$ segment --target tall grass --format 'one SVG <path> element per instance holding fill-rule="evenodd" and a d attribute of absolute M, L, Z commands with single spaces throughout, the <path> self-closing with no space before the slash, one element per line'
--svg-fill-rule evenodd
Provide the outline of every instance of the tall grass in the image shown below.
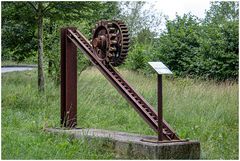
<path fill-rule="evenodd" d="M 39 95 L 37 89 L 36 72 L 31 71 L 20 73 L 10 73 L 2 75 L 2 159 L 110 159 L 114 159 L 114 153 L 110 150 L 98 146 L 96 141 L 92 147 L 87 141 L 74 139 L 69 136 L 62 135 L 58 136 L 44 132 L 44 127 L 59 127 L 60 119 L 60 88 L 48 79 L 45 95 Z M 188 138 L 192 140 L 199 140 L 201 144 L 201 159 L 238 159 L 238 84 L 216 84 L 213 82 L 203 82 L 198 80 L 186 79 L 174 79 L 164 78 L 163 83 L 163 94 L 164 118 L 176 131 L 181 138 Z M 98 128 L 151 135 L 156 135 L 133 109 L 100 73 L 94 68 L 90 68 L 82 72 L 78 79 L 78 127 L 89 128 Z M 155 107 L 157 102 L 156 91 L 156 78 L 151 76 L 144 76 L 141 74 L 126 70 L 121 69 L 120 72 L 135 88 L 141 94 Z"/>

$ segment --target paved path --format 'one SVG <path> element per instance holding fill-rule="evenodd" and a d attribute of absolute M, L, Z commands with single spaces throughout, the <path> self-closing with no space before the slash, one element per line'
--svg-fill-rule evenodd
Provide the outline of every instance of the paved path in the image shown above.
<path fill-rule="evenodd" d="M 20 67 L 14 66 L 10 66 L 12 67 L 8 66 L 6 67 L 1 67 L 1 73 L 4 73 L 18 71 L 24 71 L 36 69 L 36 67 L 28 66 L 24 66 L 26 67 L 22 66 L 18 66 Z"/>

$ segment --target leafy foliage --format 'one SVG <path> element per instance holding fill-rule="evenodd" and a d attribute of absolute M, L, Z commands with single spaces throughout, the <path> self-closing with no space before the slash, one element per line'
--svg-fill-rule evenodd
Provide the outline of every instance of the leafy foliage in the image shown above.
<path fill-rule="evenodd" d="M 140 32 L 135 39 L 141 45 L 136 45 L 132 47 L 126 63 L 130 69 L 137 69 L 149 74 L 148 66 L 146 65 L 146 61 L 155 61 L 162 60 L 177 76 L 200 77 L 205 79 L 226 80 L 236 80 L 238 76 L 239 31 L 238 33 L 239 26 L 238 13 L 239 11 L 238 6 L 238 2 L 213 2 L 209 11 L 207 11 L 205 19 L 201 20 L 190 14 L 186 14 L 182 16 L 178 16 L 173 20 L 167 20 L 166 25 L 166 30 L 157 38 L 152 34 L 145 34 L 141 35 Z M 151 45 L 149 52 L 144 52 Z"/>
<path fill-rule="evenodd" d="M 46 34 L 45 40 L 46 54 L 47 58 L 44 60 L 49 64 L 47 68 L 49 72 L 49 76 L 58 81 L 59 83 L 60 73 L 60 65 L 59 67 L 60 61 L 60 32 L 59 32 L 62 27 L 70 26 L 74 26 L 81 30 L 90 40 L 91 36 L 91 30 L 94 23 L 100 19 L 110 19 L 112 15 L 116 15 L 118 13 L 117 4 L 116 2 L 65 2 L 57 3 L 55 2 L 59 12 L 61 8 L 65 8 L 66 13 L 70 10 L 71 12 L 63 15 L 63 19 L 55 19 L 55 17 L 44 20 L 46 21 L 45 26 L 46 24 L 45 36 Z M 86 67 L 90 65 L 90 63 L 80 51 L 78 54 L 78 72 L 81 73 Z M 66 7 L 69 5 L 70 9 Z M 78 21 L 74 20 L 78 18 Z M 68 18 L 71 17 L 71 19 Z"/>
<path fill-rule="evenodd" d="M 91 29 L 96 21 L 100 19 L 110 19 L 119 12 L 117 6 L 117 2 L 42 2 L 43 10 L 42 15 L 44 22 L 43 30 L 44 34 L 43 36 L 44 50 L 44 62 L 45 70 L 49 71 L 49 76 L 55 80 L 59 80 L 60 48 L 60 28 L 68 26 L 74 26 L 80 29 L 83 33 L 89 37 L 91 34 Z M 34 62 L 37 62 L 36 58 L 37 44 L 37 18 L 38 16 L 36 11 L 39 2 L 3 2 L 2 8 L 3 26 L 2 32 L 3 56 L 3 60 L 7 60 L 11 59 L 15 61 L 22 61 L 29 58 L 35 60 Z M 79 58 L 78 63 L 81 72 L 89 63 L 81 54 L 77 54 Z"/>
<path fill-rule="evenodd" d="M 193 61 L 192 61 L 196 56 L 196 54 L 200 44 L 199 43 L 198 38 L 200 34 L 199 31 L 199 27 L 197 18 L 193 16 L 189 15 L 185 15 L 182 17 L 177 16 L 176 20 L 171 21 L 167 21 L 167 31 L 162 34 L 159 41 L 159 50 L 162 55 L 163 59 L 163 60 L 177 75 L 192 74 L 193 70 Z"/>
<path fill-rule="evenodd" d="M 207 77 L 226 80 L 227 79 L 237 79 L 238 75 L 238 70 L 239 38 L 239 20 L 238 16 L 239 12 L 239 2 L 213 2 L 211 7 L 207 14 L 207 15 L 203 23 L 204 33 L 202 33 L 201 44 L 201 49 L 200 53 L 204 60 L 202 66 L 200 67 Z"/>
<path fill-rule="evenodd" d="M 160 34 L 152 29 L 158 27 L 161 23 L 162 14 L 154 15 L 151 10 L 146 10 L 143 6 L 148 2 L 43 2 L 44 10 L 44 59 L 45 70 L 49 70 L 49 76 L 56 80 L 59 78 L 60 48 L 60 43 L 59 34 L 60 28 L 68 26 L 74 26 L 81 30 L 89 39 L 91 35 L 91 29 L 94 23 L 100 19 L 123 19 L 128 26 L 131 38 L 131 46 L 128 57 L 126 60 L 125 67 L 146 73 L 152 72 L 147 64 L 148 61 L 163 61 L 178 76 L 200 77 L 205 79 L 230 80 L 237 79 L 238 75 L 239 29 L 239 20 L 238 16 L 239 12 L 239 2 L 211 2 L 211 6 L 204 19 L 200 19 L 190 14 L 186 14 L 182 16 L 178 16 L 173 20 L 166 20 L 166 30 Z M 2 2 L 2 60 L 11 60 L 21 61 L 25 59 L 36 60 L 37 41 L 36 37 L 37 35 L 36 16 L 32 7 L 26 2 Z M 81 55 L 79 55 L 79 71 L 89 65 L 89 62 Z M 34 6 L 36 2 L 30 2 Z"/>
<path fill-rule="evenodd" d="M 120 1 L 118 6 L 121 12 L 119 12 L 119 14 L 117 18 L 120 18 L 121 19 L 127 24 L 130 36 L 132 38 L 136 37 L 138 34 L 144 30 L 148 30 L 151 29 L 151 32 L 155 31 L 155 29 L 159 27 L 162 22 L 162 13 L 156 10 L 154 10 L 152 6 L 148 6 L 150 7 L 148 8 L 145 6 L 149 4 L 148 3 L 143 1 L 137 1 L 133 2 L 127 1 L 126 2 L 122 1 L 121 3 Z"/>
<path fill-rule="evenodd" d="M 23 61 L 23 60 L 36 54 L 37 53 L 33 52 L 37 50 L 35 30 L 36 26 L 34 22 L 35 20 L 33 13 L 32 15 L 32 10 L 26 5 L 22 3 L 18 2 L 3 2 L 2 5 L 2 59 L 4 60 Z"/>

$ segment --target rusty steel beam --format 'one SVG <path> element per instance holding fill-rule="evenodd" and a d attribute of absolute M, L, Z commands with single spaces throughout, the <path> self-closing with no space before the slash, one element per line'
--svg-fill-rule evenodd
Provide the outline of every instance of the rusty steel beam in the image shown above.
<path fill-rule="evenodd" d="M 73 42 L 67 37 L 68 31 L 68 29 L 75 30 L 77 29 L 75 28 L 62 28 L 61 31 L 61 124 L 63 127 L 72 128 L 76 127 L 77 123 L 77 48 Z"/>
<path fill-rule="evenodd" d="M 158 74 L 158 93 L 157 91 L 158 97 L 158 141 L 162 141 L 163 139 L 163 109 L 162 105 L 163 107 L 162 94 L 162 75 Z"/>

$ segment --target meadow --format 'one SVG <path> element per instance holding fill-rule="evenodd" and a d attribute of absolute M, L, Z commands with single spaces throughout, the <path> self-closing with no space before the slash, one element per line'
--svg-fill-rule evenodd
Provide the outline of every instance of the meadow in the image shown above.
<path fill-rule="evenodd" d="M 1 100 L 2 110 L 1 120 L 2 130 L 2 159 L 116 159 L 115 152 L 106 147 L 99 147 L 97 140 L 89 144 L 87 140 L 78 140 L 66 135 L 56 135 L 49 133 L 44 130 L 47 127 L 60 127 L 60 87 L 48 78 L 46 82 L 46 89 L 44 94 L 39 94 L 37 88 L 37 71 L 15 72 L 2 74 L 2 96 Z M 200 141 L 201 145 L 201 159 L 238 159 L 238 84 L 230 82 L 218 83 L 211 81 L 205 81 L 182 78 L 164 77 L 163 82 L 163 114 L 165 119 L 173 128 L 181 138 Z M 96 128 L 150 135 L 156 135 L 127 102 L 101 74 L 97 69 L 91 67 L 81 73 L 78 78 L 78 127 L 87 128 Z M 139 73 L 123 69 L 119 69 L 120 72 L 136 90 L 144 96 L 149 103 L 156 107 L 157 100 L 156 91 L 156 77 L 151 75 L 147 76 Z"/>

